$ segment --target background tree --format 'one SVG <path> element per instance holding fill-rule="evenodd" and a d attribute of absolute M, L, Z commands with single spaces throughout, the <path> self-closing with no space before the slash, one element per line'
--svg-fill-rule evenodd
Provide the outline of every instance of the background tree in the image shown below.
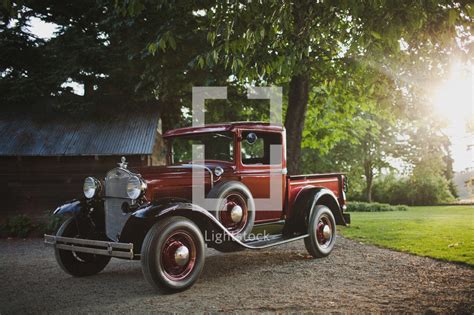
<path fill-rule="evenodd" d="M 216 59 L 223 58 L 230 67 L 243 78 L 252 80 L 256 77 L 264 77 L 266 82 L 273 82 L 272 78 L 275 74 L 288 79 L 288 108 L 285 123 L 288 138 L 292 139 L 288 146 L 289 168 L 290 174 L 298 172 L 303 129 L 310 91 L 318 78 L 331 79 L 337 68 L 344 66 L 348 59 L 370 59 L 372 55 L 371 50 L 382 51 L 387 55 L 399 53 L 399 39 L 407 37 L 409 42 L 413 37 L 420 41 L 420 34 L 427 34 L 427 29 L 431 31 L 430 36 L 436 35 L 445 36 L 446 22 L 449 18 L 448 34 L 453 32 L 455 17 L 465 8 L 461 6 L 444 7 L 436 2 L 421 3 L 413 2 L 392 2 L 388 1 L 356 3 L 343 1 L 329 2 L 299 1 L 295 3 L 288 1 L 263 1 L 246 4 L 238 3 L 219 3 L 206 12 L 211 22 L 208 37 L 214 48 L 212 53 Z"/>
<path fill-rule="evenodd" d="M 447 138 L 436 130 L 441 127 L 434 118 L 426 114 L 425 95 L 430 93 L 429 89 L 420 89 L 421 81 L 444 76 L 449 59 L 456 54 L 468 55 L 472 6 L 466 1 L 433 1 L 413 2 L 371 1 L 360 3 L 345 1 L 253 1 L 248 3 L 207 1 L 190 1 L 175 3 L 164 1 L 131 0 L 119 2 L 104 0 L 69 3 L 47 0 L 5 2 L 0 30 L 0 82 L 2 107 L 18 112 L 30 111 L 67 112 L 72 114 L 105 113 L 118 110 L 131 111 L 161 108 L 164 130 L 189 124 L 192 86 L 229 85 L 229 102 L 208 102 L 207 122 L 268 118 L 268 103 L 263 101 L 247 101 L 244 92 L 248 85 L 279 85 L 284 87 L 285 125 L 287 129 L 289 172 L 346 171 L 353 179 L 352 194 L 371 200 L 372 184 L 392 167 L 401 168 L 406 165 L 406 176 L 415 176 L 435 167 L 434 172 L 449 182 L 452 175 Z M 58 26 L 55 36 L 48 41 L 33 36 L 27 27 L 33 17 Z M 84 91 L 81 96 L 71 88 L 72 83 L 82 86 Z M 418 139 L 430 139 L 431 149 Z M 403 166 L 394 164 L 394 160 L 401 160 Z M 432 130 L 425 130 L 424 126 L 433 126 Z"/>
<path fill-rule="evenodd" d="M 129 59 L 135 52 L 130 42 L 124 41 L 128 29 L 118 20 L 113 1 L 89 1 L 78 3 L 51 1 L 24 1 L 19 4 L 13 3 L 13 13 L 4 24 L 5 30 L 2 34 L 11 32 L 10 25 L 14 25 L 31 39 L 36 56 L 26 67 L 25 80 L 30 80 L 39 85 L 36 89 L 27 89 L 23 95 L 30 98 L 17 104 L 5 102 L 16 106 L 17 110 L 24 110 L 25 106 L 39 113 L 60 111 L 78 114 L 101 111 L 109 111 L 113 108 L 140 106 L 149 99 L 150 92 L 146 93 L 135 88 L 139 81 L 143 65 L 141 60 Z M 31 35 L 27 30 L 32 17 L 57 25 L 56 35 L 49 40 L 42 40 Z M 2 41 L 1 46 L 7 51 L 23 51 L 11 46 L 10 42 Z M 12 89 L 21 88 L 25 83 L 17 79 L 11 82 Z M 5 63 L 24 59 L 11 56 L 1 56 Z M 83 93 L 76 93 L 71 86 L 82 86 Z M 20 67 L 12 65 L 13 72 L 22 71 Z M 19 94 L 13 91 L 10 95 Z M 7 80 L 1 80 L 3 85 Z M 131 33 L 130 26 L 127 34 Z M 141 44 L 138 52 L 142 51 Z"/>

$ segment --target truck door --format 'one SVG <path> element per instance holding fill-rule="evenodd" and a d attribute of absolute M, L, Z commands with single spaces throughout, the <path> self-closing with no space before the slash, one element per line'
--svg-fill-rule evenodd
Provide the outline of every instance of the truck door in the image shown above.
<path fill-rule="evenodd" d="M 270 198 L 270 171 L 274 177 L 278 175 L 278 180 L 281 186 L 281 197 L 279 201 L 273 202 L 273 206 L 269 206 L 270 202 L 261 202 L 263 209 L 257 202 L 255 222 L 259 223 L 277 220 L 281 219 L 285 193 L 286 166 L 281 163 L 284 161 L 282 142 L 282 135 L 280 132 L 241 130 L 239 138 L 240 139 L 238 149 L 239 155 L 238 162 L 239 166 L 238 175 L 240 175 L 241 180 L 250 190 L 254 198 Z M 271 148 L 274 144 L 273 150 L 278 150 L 278 155 L 271 157 Z M 274 209 L 277 203 L 278 209 Z"/>

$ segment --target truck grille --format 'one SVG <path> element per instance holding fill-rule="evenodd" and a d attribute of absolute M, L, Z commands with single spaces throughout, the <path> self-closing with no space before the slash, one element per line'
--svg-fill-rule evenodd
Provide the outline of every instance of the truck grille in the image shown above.
<path fill-rule="evenodd" d="M 122 211 L 124 202 L 130 205 L 132 201 L 128 198 L 127 191 L 127 184 L 128 180 L 132 175 L 128 170 L 117 168 L 108 172 L 105 179 L 105 202 L 104 206 L 105 212 L 105 220 L 106 234 L 112 241 L 118 241 L 122 230 L 130 215 L 129 213 L 125 213 Z"/>

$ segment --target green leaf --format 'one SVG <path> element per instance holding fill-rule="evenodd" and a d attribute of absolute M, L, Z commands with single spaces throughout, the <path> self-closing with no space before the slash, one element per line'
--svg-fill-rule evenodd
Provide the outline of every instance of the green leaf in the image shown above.
<path fill-rule="evenodd" d="M 454 9 L 450 9 L 449 12 L 448 21 L 449 25 L 454 25 L 458 17 L 458 12 Z"/>
<path fill-rule="evenodd" d="M 161 49 L 163 51 L 167 50 L 166 49 L 166 40 L 162 37 L 159 41 L 158 45 Z"/>
<path fill-rule="evenodd" d="M 467 3 L 466 8 L 468 14 L 471 18 L 474 17 L 474 5 L 470 4 L 468 4 Z"/>
<path fill-rule="evenodd" d="M 176 50 L 176 42 L 173 36 L 171 34 L 168 38 L 168 42 L 170 46 L 173 50 Z"/>
<path fill-rule="evenodd" d="M 379 32 L 371 31 L 371 35 L 375 38 L 379 40 L 383 38 L 382 37 L 381 34 L 377 33 Z"/>
<path fill-rule="evenodd" d="M 148 46 L 148 51 L 153 55 L 155 55 L 156 52 L 158 47 L 157 46 L 155 42 L 151 43 Z"/>
<path fill-rule="evenodd" d="M 209 32 L 207 35 L 207 38 L 208 42 L 212 45 L 210 46 L 214 46 L 215 42 L 216 34 L 215 32 Z"/>
<path fill-rule="evenodd" d="M 204 68 L 205 62 L 204 58 L 201 56 L 199 56 L 198 61 L 198 65 L 201 69 Z"/>

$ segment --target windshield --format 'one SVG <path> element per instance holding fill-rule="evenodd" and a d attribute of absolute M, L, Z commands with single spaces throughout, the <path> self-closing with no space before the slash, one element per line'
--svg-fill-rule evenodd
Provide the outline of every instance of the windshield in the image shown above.
<path fill-rule="evenodd" d="M 178 164 L 192 161 L 192 146 L 193 144 L 205 146 L 205 160 L 210 160 L 233 161 L 234 145 L 232 132 L 220 132 L 218 133 L 207 133 L 169 138 L 171 151 L 171 164 Z"/>

